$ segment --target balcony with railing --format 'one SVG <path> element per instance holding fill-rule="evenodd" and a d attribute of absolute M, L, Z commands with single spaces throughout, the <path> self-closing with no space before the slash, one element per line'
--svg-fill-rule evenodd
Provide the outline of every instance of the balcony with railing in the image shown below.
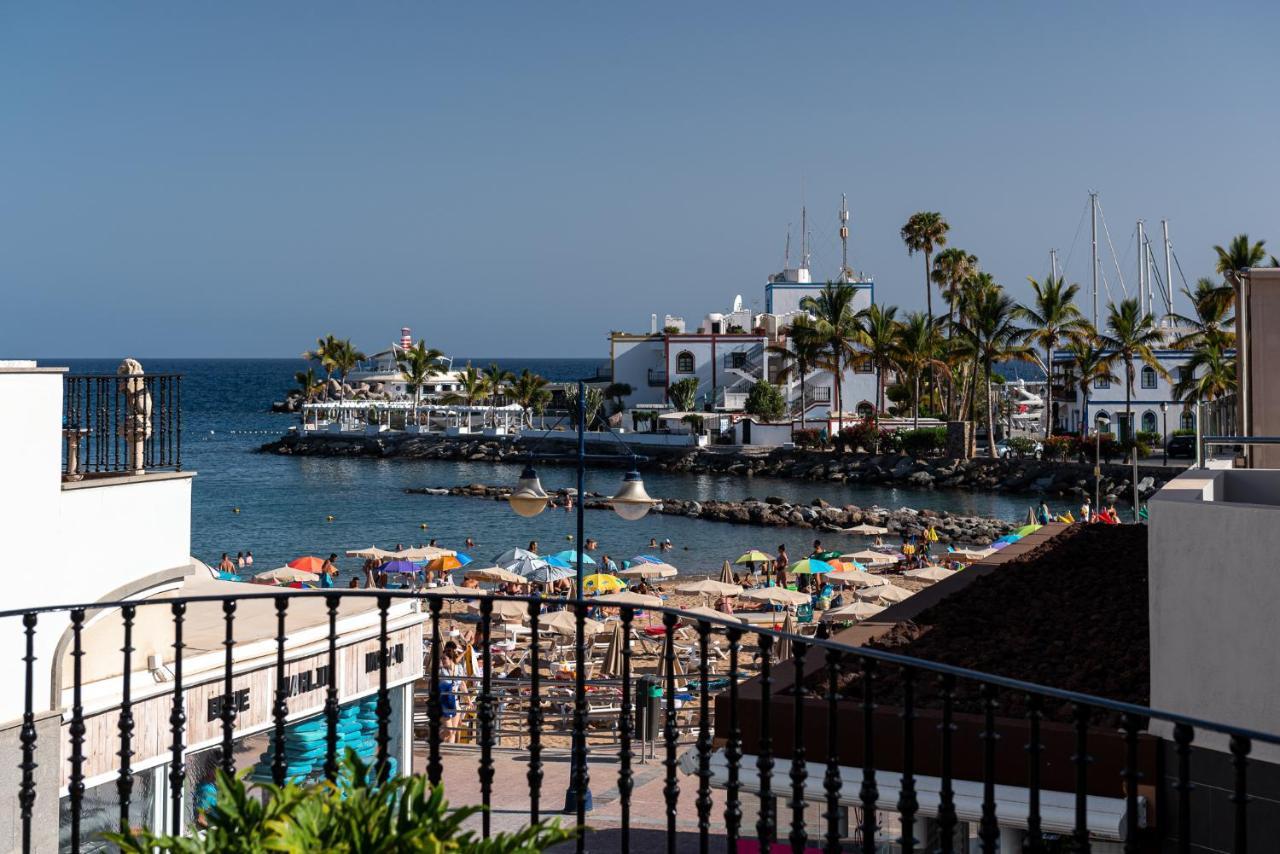
<path fill-rule="evenodd" d="M 1243 850 L 1270 805 L 1252 798 L 1251 746 L 1280 747 L 1276 736 L 907 657 L 818 634 L 794 634 L 763 624 L 663 607 L 530 597 L 378 590 L 239 592 L 228 582 L 217 593 L 0 612 L 25 637 L 24 676 L 14 687 L 22 715 L 20 762 L 10 774 L 17 801 L 21 851 L 49 848 L 48 798 L 60 803 L 62 850 L 91 850 L 101 829 L 146 825 L 192 834 L 211 821 L 210 781 L 218 769 L 277 784 L 337 781 L 346 748 L 366 756 L 379 780 L 417 771 L 456 802 L 484 807 L 465 824 L 482 838 L 563 813 L 573 827 L 591 827 L 578 850 L 738 850 L 749 843 L 769 852 L 780 839 L 797 851 L 1008 851 L 1087 850 L 1092 842 L 1124 843 L 1127 851 L 1153 851 L 1172 840 L 1189 851 L 1191 828 L 1225 824 L 1231 843 L 1215 850 Z M 1189 746 L 1198 738 L 1229 740 L 1231 768 L 1213 801 L 1191 792 Z M 463 653 L 450 630 L 461 608 L 474 624 L 474 644 Z M 52 668 L 58 717 L 50 728 L 42 685 Z M 1157 721 L 1172 729 L 1169 743 L 1148 734 Z M 46 633 L 58 638 L 54 660 L 34 652 L 51 648 Z M 575 628 L 597 643 L 573 644 Z"/>
<path fill-rule="evenodd" d="M 135 373 L 68 375 L 64 377 L 62 426 L 63 438 L 62 468 L 64 481 L 77 481 L 87 478 L 141 474 L 156 470 L 180 471 L 182 467 L 181 374 L 141 373 Z"/>

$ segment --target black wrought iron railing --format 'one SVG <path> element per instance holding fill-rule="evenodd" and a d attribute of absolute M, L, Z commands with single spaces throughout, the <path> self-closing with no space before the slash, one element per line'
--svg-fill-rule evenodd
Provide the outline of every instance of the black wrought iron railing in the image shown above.
<path fill-rule="evenodd" d="M 735 852 L 750 837 L 766 852 L 783 836 L 793 851 L 996 852 L 1010 826 L 1022 835 L 1023 851 L 1088 851 L 1095 839 L 1123 842 L 1124 851 L 1189 850 L 1214 834 L 1214 850 L 1245 851 L 1274 825 L 1274 801 L 1252 799 L 1253 745 L 1280 746 L 1276 736 L 838 642 L 702 613 L 531 597 L 470 596 L 474 633 L 474 694 L 460 706 L 449 626 L 459 619 L 456 596 L 393 590 L 324 590 L 147 599 L 0 612 L 0 625 L 20 623 L 24 684 L 19 764 L 15 776 L 23 851 L 38 849 L 37 804 L 62 794 L 64 848 L 80 852 L 91 844 L 85 820 L 91 803 L 100 822 L 106 799 L 89 795 L 90 779 L 114 793 L 112 828 L 163 818 L 172 831 L 199 829 L 184 821 L 194 784 L 192 747 L 221 746 L 214 765 L 235 772 L 238 743 L 256 733 L 267 743 L 256 772 L 278 784 L 302 773 L 335 780 L 346 730 L 345 695 L 359 694 L 371 716 L 366 748 L 380 774 L 394 773 L 397 736 L 390 684 L 417 677 L 414 753 L 432 784 L 466 780 L 483 806 L 478 832 L 488 838 L 498 819 L 537 822 L 553 813 L 549 756 L 568 754 L 569 813 L 576 824 L 595 828 L 578 850 L 676 850 L 678 845 Z M 547 608 L 567 611 L 580 632 L 590 616 L 616 620 L 605 713 L 617 732 L 616 745 L 583 747 L 600 709 L 597 679 L 555 679 L 558 668 L 593 668 L 592 651 L 575 643 L 572 658 L 558 660 L 543 632 L 560 618 Z M 61 717 L 58 770 L 42 769 L 40 675 L 51 672 Z M 502 681 L 517 686 L 505 715 L 522 714 L 527 730 L 517 752 L 499 750 L 498 677 L 517 648 L 522 657 Z M 289 752 L 297 710 L 318 708 L 311 771 L 301 771 Z M 1193 791 L 1199 738 L 1225 740 L 1217 788 Z M 164 794 L 138 818 L 139 768 L 165 761 Z M 659 741 L 660 776 L 636 752 L 647 737 Z M 1120 820 L 1100 830 L 1093 816 L 1101 803 L 1113 804 Z M 553 703 L 570 704 L 569 733 L 554 724 Z M 363 614 L 366 633 L 351 640 L 346 622 Z M 585 795 L 595 783 L 603 794 L 589 813 Z M 519 623 L 529 626 L 500 644 L 497 637 Z M 652 814 L 659 784 L 663 815 Z M 57 637 L 56 654 L 38 656 Z"/>
<path fill-rule="evenodd" d="M 647 377 L 648 385 L 652 387 L 660 387 L 667 385 L 668 376 L 667 371 L 663 369 L 651 369 L 647 370 Z"/>
<path fill-rule="evenodd" d="M 69 375 L 64 378 L 63 435 L 63 480 L 79 480 L 86 477 L 135 473 L 158 469 L 181 470 L 181 374 L 99 374 Z"/>

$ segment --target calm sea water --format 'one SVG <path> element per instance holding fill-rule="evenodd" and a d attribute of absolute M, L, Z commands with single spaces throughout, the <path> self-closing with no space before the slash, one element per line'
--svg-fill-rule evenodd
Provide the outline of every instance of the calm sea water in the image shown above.
<path fill-rule="evenodd" d="M 269 405 L 293 385 L 292 374 L 302 367 L 299 360 L 183 360 L 142 358 L 147 371 L 183 373 L 183 467 L 198 472 L 193 489 L 192 550 L 197 557 L 215 564 L 223 551 L 253 550 L 256 568 L 269 569 L 302 554 L 322 555 L 368 545 L 418 544 L 433 536 L 443 545 L 457 549 L 469 535 L 477 542 L 476 554 L 487 558 L 509 547 L 537 540 L 543 553 L 569 548 L 575 515 L 552 509 L 530 520 L 514 515 L 504 503 L 468 498 L 405 495 L 404 488 L 472 483 L 514 483 L 520 472 L 517 466 L 430 461 L 294 458 L 254 453 L 259 446 L 285 432 L 297 420 L 293 416 L 269 413 Z M 806 502 L 818 496 L 837 504 L 921 507 L 1017 519 L 1026 513 L 1027 500 L 989 494 L 838 485 L 769 479 L 646 473 L 647 490 L 656 497 L 737 499 L 773 495 Z M 630 524 L 605 511 L 588 512 L 586 535 L 599 541 L 601 553 L 620 558 L 646 552 L 650 538 L 670 538 L 676 546 L 670 561 L 688 573 L 708 572 L 751 547 L 771 551 L 784 541 L 793 555 L 807 551 L 814 532 L 731 525 L 655 515 Z M 474 359 L 477 365 L 497 361 L 510 370 L 531 369 L 557 382 L 593 375 L 598 360 Z M 43 360 L 49 364 L 68 364 L 73 372 L 113 372 L 116 360 Z M 612 493 L 620 480 L 620 471 L 608 470 L 588 474 L 587 490 Z M 552 466 L 539 471 L 546 488 L 573 485 L 573 471 Z M 856 545 L 854 538 L 824 535 L 824 544 Z"/>

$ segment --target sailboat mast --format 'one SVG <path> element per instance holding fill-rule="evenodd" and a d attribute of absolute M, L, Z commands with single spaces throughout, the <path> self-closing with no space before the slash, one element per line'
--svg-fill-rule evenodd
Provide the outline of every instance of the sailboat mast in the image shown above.
<path fill-rule="evenodd" d="M 1097 237 L 1097 193 L 1091 191 L 1089 195 L 1090 199 L 1091 213 L 1092 272 L 1092 322 L 1095 329 L 1097 329 L 1098 321 L 1098 273 L 1099 263 Z"/>
<path fill-rule="evenodd" d="M 841 280 L 847 282 L 852 280 L 851 272 L 849 267 L 847 247 L 849 234 L 848 224 L 849 216 L 847 205 L 847 196 L 842 193 L 842 205 L 839 215 L 840 225 L 839 232 L 842 245 L 842 257 Z"/>
<path fill-rule="evenodd" d="M 1137 223 L 1138 271 L 1138 302 L 1140 311 L 1146 311 L 1146 289 L 1148 285 L 1146 278 L 1147 262 L 1144 221 L 1138 218 Z"/>
<path fill-rule="evenodd" d="M 1165 261 L 1165 278 L 1167 302 L 1166 308 L 1170 326 L 1172 326 L 1173 306 L 1173 287 L 1171 271 L 1171 246 L 1168 231 L 1168 219 L 1162 219 L 1162 225 Z"/>
<path fill-rule="evenodd" d="M 1051 279 L 1056 280 L 1058 276 L 1057 267 L 1057 249 L 1050 249 L 1051 271 Z"/>

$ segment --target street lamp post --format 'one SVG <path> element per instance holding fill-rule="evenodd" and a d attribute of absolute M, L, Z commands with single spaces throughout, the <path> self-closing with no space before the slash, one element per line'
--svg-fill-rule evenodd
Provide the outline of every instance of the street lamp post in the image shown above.
<path fill-rule="evenodd" d="M 1101 469 L 1100 444 L 1102 430 L 1110 425 L 1110 420 L 1107 416 L 1099 414 L 1096 419 L 1095 442 L 1095 464 L 1094 468 L 1095 484 L 1095 513 L 1101 513 L 1101 498 L 1100 491 Z"/>
<path fill-rule="evenodd" d="M 1162 416 L 1162 435 L 1163 451 L 1162 464 L 1167 466 L 1168 458 L 1167 450 L 1168 438 L 1167 421 L 1168 403 L 1163 401 L 1160 405 Z"/>
<path fill-rule="evenodd" d="M 570 461 L 576 465 L 577 501 L 576 505 L 575 682 L 574 720 L 570 783 L 566 793 L 564 813 L 576 813 L 578 826 L 583 826 L 591 801 L 586 755 L 585 724 L 585 678 L 586 664 L 584 586 L 584 556 L 585 476 L 587 461 L 611 461 L 630 460 L 632 464 L 617 494 L 610 498 L 611 506 L 621 518 L 631 521 L 642 519 L 657 501 L 648 496 L 635 464 L 645 458 L 630 454 L 586 454 L 586 426 L 585 383 L 579 380 L 577 399 L 577 445 L 575 454 L 538 454 L 539 459 Z M 512 508 L 519 516 L 535 517 L 548 506 L 550 498 L 541 485 L 532 464 L 526 466 L 509 499 Z M 583 851 L 583 836 L 578 836 L 578 852 Z"/>

